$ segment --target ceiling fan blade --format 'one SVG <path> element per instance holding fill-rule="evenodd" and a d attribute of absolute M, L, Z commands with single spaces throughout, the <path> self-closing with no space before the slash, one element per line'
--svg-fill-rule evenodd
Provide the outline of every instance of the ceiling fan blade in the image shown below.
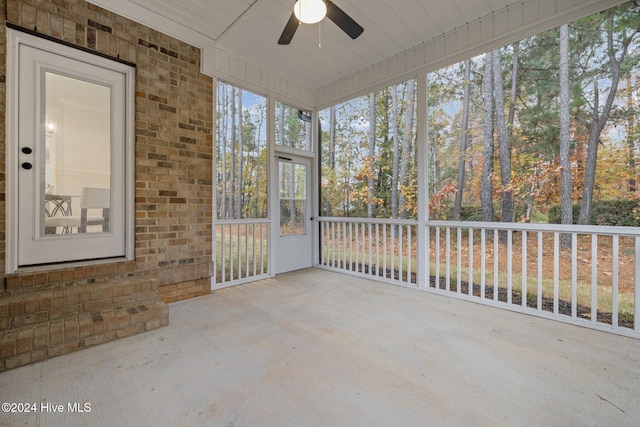
<path fill-rule="evenodd" d="M 327 7 L 327 17 L 332 21 L 348 35 L 353 39 L 355 39 L 363 33 L 364 29 L 354 20 L 330 0 L 324 0 Z"/>
<path fill-rule="evenodd" d="M 278 45 L 288 45 L 291 41 L 299 25 L 299 21 L 298 20 L 293 13 L 292 13 L 278 41 Z"/>

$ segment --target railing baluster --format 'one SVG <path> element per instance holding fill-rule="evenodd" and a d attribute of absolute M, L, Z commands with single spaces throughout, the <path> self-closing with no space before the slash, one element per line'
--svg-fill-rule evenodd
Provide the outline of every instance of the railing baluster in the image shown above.
<path fill-rule="evenodd" d="M 407 283 L 409 284 L 413 283 L 411 276 L 412 258 L 412 226 L 407 225 Z"/>
<path fill-rule="evenodd" d="M 364 223 L 361 224 L 362 246 L 361 270 L 362 274 L 365 274 L 366 260 L 366 237 L 365 232 L 366 228 Z"/>
<path fill-rule="evenodd" d="M 445 258 L 445 287 L 446 291 L 450 291 L 450 274 L 451 264 L 450 260 L 451 250 L 451 241 L 450 243 L 451 235 L 451 231 L 450 227 L 446 227 L 446 232 L 445 237 L 446 235 Z"/>
<path fill-rule="evenodd" d="M 436 289 L 440 289 L 440 227 L 436 225 L 435 230 L 436 234 L 435 239 L 435 284 Z"/>
<path fill-rule="evenodd" d="M 598 240 L 597 235 L 591 235 L 591 279 L 592 283 L 591 292 L 591 318 L 592 322 L 597 322 L 597 305 L 598 301 L 597 278 L 597 256 Z"/>
<path fill-rule="evenodd" d="M 242 268 L 241 247 L 241 227 L 239 223 L 236 228 L 237 230 L 237 254 L 238 258 L 237 263 L 237 279 L 241 279 L 242 277 Z"/>
<path fill-rule="evenodd" d="M 380 256 L 380 228 L 378 223 L 375 224 L 376 240 L 376 260 L 375 264 L 376 272 L 375 276 L 379 276 Z"/>
<path fill-rule="evenodd" d="M 355 267 L 354 271 L 358 272 L 359 270 L 359 262 L 360 248 L 359 225 L 356 223 L 354 227 L 355 229 L 355 257 L 356 255 L 355 262 Z"/>
<path fill-rule="evenodd" d="M 456 242 L 457 246 L 456 251 L 456 261 L 457 265 L 456 278 L 457 283 L 456 290 L 457 293 L 461 293 L 462 277 L 462 253 L 461 249 L 462 243 L 462 231 L 460 227 L 456 227 L 457 240 Z"/>
<path fill-rule="evenodd" d="M 612 326 L 617 328 L 619 326 L 618 322 L 619 312 L 619 295 L 618 291 L 619 285 L 619 235 L 613 235 L 612 248 L 613 253 L 612 262 Z"/>
<path fill-rule="evenodd" d="M 577 288 L 577 245 L 578 235 L 575 233 L 571 233 L 571 249 L 572 253 L 571 260 L 571 313 L 572 318 L 577 318 L 578 295 Z"/>
<path fill-rule="evenodd" d="M 321 265 L 326 265 L 327 240 L 326 237 L 326 222 L 321 220 L 320 225 L 320 239 L 322 243 L 321 245 L 320 262 Z"/>
<path fill-rule="evenodd" d="M 512 305 L 513 287 L 513 270 L 512 266 L 513 254 L 513 230 L 507 230 L 507 303 Z"/>
<path fill-rule="evenodd" d="M 260 224 L 260 266 L 261 266 L 260 270 L 260 274 L 265 274 L 265 269 L 264 248 L 265 244 L 264 243 L 265 237 L 264 232 L 266 229 L 266 225 L 264 224 Z M 268 229 L 267 231 L 267 236 L 268 236 Z M 266 238 L 268 242 L 268 237 L 267 238 L 266 236 Z"/>
<path fill-rule="evenodd" d="M 336 237 L 335 232 L 336 226 L 336 222 L 332 222 L 331 225 L 331 264 L 335 269 L 336 265 Z"/>
<path fill-rule="evenodd" d="M 425 269 L 426 281 L 425 288 L 430 288 L 431 284 L 431 280 L 430 273 L 431 269 L 430 266 L 431 256 L 430 252 L 431 238 L 431 232 L 432 228 L 427 225 L 426 232 L 426 248 L 425 253 L 422 260 L 418 260 L 418 262 L 425 262 Z"/>
<path fill-rule="evenodd" d="M 348 251 L 347 249 L 348 245 L 348 241 L 347 224 L 343 222 L 342 227 L 342 245 L 341 245 L 343 253 L 342 260 L 343 258 L 343 267 L 344 269 L 348 269 Z"/>
<path fill-rule="evenodd" d="M 395 229 L 395 225 L 391 225 L 390 227 L 390 231 L 391 237 L 390 235 L 391 245 L 391 274 L 390 278 L 395 281 Z"/>
<path fill-rule="evenodd" d="M 398 269 L 399 273 L 399 280 L 403 282 L 403 229 L 403 225 L 399 225 L 398 247 L 398 251 L 399 265 Z"/>
<path fill-rule="evenodd" d="M 234 239 L 234 235 L 232 225 L 229 225 L 228 230 L 228 235 L 229 239 L 228 244 L 229 269 L 229 278 L 232 282 L 233 281 L 234 275 L 234 245 L 233 241 Z"/>
<path fill-rule="evenodd" d="M 493 232 L 494 252 L 493 258 L 494 260 L 494 277 L 493 300 L 498 302 L 499 296 L 499 237 L 498 230 L 494 228 Z"/>
<path fill-rule="evenodd" d="M 222 283 L 226 282 L 226 253 L 225 248 L 226 250 L 225 239 L 225 225 L 221 225 L 221 246 L 220 244 L 221 250 L 221 256 L 220 261 L 221 259 L 222 277 Z"/>
<path fill-rule="evenodd" d="M 369 243 L 368 248 L 369 255 L 368 260 L 369 258 L 368 264 L 369 264 L 368 268 L 369 276 L 373 275 L 373 263 L 372 242 L 372 226 L 370 222 L 367 226 L 368 240 Z"/>
<path fill-rule="evenodd" d="M 387 224 L 383 224 L 383 277 L 386 278 L 387 276 Z"/>
<path fill-rule="evenodd" d="M 633 285 L 634 299 L 634 304 L 633 308 L 634 316 L 634 331 L 640 334 L 640 315 L 639 311 L 640 307 L 640 292 L 638 291 L 638 287 L 640 284 L 640 236 L 636 236 L 634 240 L 635 242 L 635 249 L 633 257 L 634 263 L 634 281 Z"/>
<path fill-rule="evenodd" d="M 245 277 L 250 277 L 249 268 L 249 224 L 245 224 L 245 273 Z"/>
<path fill-rule="evenodd" d="M 257 224 L 253 224 L 252 230 L 253 238 L 253 258 L 252 256 L 253 264 L 253 276 L 257 276 L 257 264 L 256 259 L 257 255 L 256 250 L 257 252 L 257 241 L 256 230 Z"/>
<path fill-rule="evenodd" d="M 559 312 L 559 254 L 559 233 L 554 231 L 554 263 L 553 267 L 554 277 L 553 303 L 553 313 L 557 315 Z"/>
<path fill-rule="evenodd" d="M 542 301 L 543 303 L 543 275 L 542 277 L 543 269 L 543 232 L 539 231 L 537 233 L 537 300 L 536 307 L 539 312 L 543 309 Z"/>
<path fill-rule="evenodd" d="M 468 295 L 471 296 L 473 295 L 473 287 L 474 281 L 473 274 L 474 254 L 473 241 L 474 237 L 474 233 L 473 228 L 468 228 L 468 247 L 469 265 L 468 272 L 469 270 L 468 279 Z"/>
<path fill-rule="evenodd" d="M 480 282 L 481 290 L 481 298 L 484 299 L 486 295 L 486 229 L 482 228 L 481 231 L 481 268 L 480 266 L 481 272 L 481 284 Z"/>
<path fill-rule="evenodd" d="M 527 308 L 527 292 L 528 294 L 527 285 L 527 260 L 528 254 L 527 250 L 528 242 L 528 238 L 527 231 L 523 230 L 521 234 L 522 263 L 521 271 L 522 273 L 522 278 L 521 291 L 522 299 L 521 303 L 522 307 Z"/>

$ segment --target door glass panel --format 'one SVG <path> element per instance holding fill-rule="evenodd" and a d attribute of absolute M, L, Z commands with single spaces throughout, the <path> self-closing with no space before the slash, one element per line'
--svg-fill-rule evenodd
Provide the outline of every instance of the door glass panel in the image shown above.
<path fill-rule="evenodd" d="M 44 222 L 41 234 L 50 235 L 109 232 L 111 167 L 111 91 L 109 87 L 51 72 L 44 72 L 45 91 L 43 112 L 44 146 L 40 152 L 44 155 L 41 173 L 39 203 L 42 215 L 35 215 Z"/>
<path fill-rule="evenodd" d="M 311 114 L 288 106 L 276 101 L 275 118 L 275 141 L 276 145 L 284 146 L 306 151 L 313 151 L 311 135 Z"/>
<path fill-rule="evenodd" d="M 280 236 L 306 234 L 306 196 L 307 176 L 306 165 L 282 161 L 279 161 L 279 180 L 280 232 Z"/>

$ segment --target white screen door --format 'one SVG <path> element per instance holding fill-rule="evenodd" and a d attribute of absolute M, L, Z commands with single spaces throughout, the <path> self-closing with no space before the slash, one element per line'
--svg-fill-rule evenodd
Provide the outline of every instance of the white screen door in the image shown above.
<path fill-rule="evenodd" d="M 18 101 L 18 174 L 18 266 L 77 260 L 125 256 L 126 160 L 126 109 L 120 107 L 125 105 L 127 77 L 124 73 L 33 46 L 19 44 Z"/>
<path fill-rule="evenodd" d="M 309 267 L 312 265 L 312 233 L 310 221 L 311 217 L 311 178 L 311 160 L 306 158 L 291 156 L 277 158 L 278 181 L 277 179 L 278 191 L 276 192 L 278 211 L 278 231 L 275 248 L 275 273 L 277 274 Z"/>

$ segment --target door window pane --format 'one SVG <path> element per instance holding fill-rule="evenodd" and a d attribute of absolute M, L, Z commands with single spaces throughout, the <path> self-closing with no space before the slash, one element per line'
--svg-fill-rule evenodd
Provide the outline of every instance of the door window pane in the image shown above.
<path fill-rule="evenodd" d="M 280 217 L 280 235 L 293 235 L 306 234 L 306 224 L 305 220 L 306 214 L 306 165 L 279 161 L 279 195 Z"/>
<path fill-rule="evenodd" d="M 313 151 L 311 135 L 311 114 L 288 106 L 276 101 L 275 112 L 275 141 L 277 145 L 293 148 L 306 151 Z"/>
<path fill-rule="evenodd" d="M 44 144 L 44 179 L 40 187 L 40 207 L 44 214 L 36 216 L 44 219 L 44 227 L 40 227 L 44 235 L 109 232 L 111 165 L 111 89 L 105 86 L 50 72 L 45 72 L 44 121 L 45 136 L 42 140 Z"/>

